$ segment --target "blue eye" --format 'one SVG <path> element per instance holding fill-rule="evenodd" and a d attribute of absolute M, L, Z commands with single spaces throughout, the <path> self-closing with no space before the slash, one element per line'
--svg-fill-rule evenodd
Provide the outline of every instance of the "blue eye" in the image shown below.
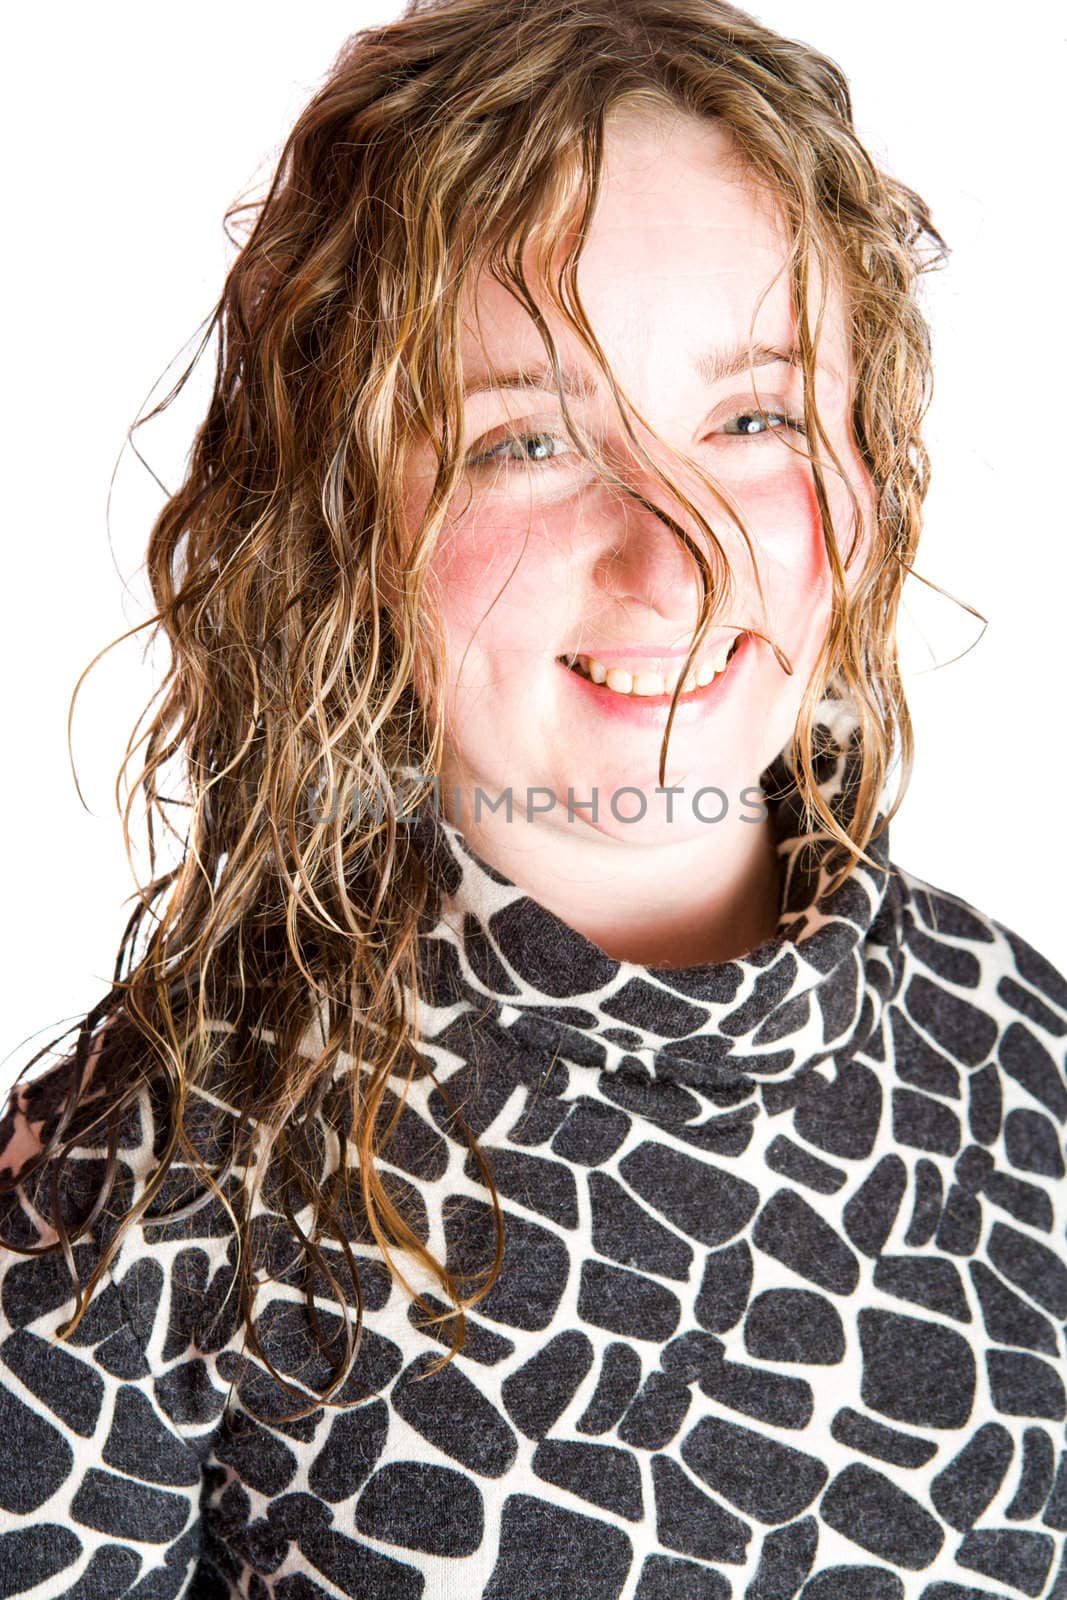
<path fill-rule="evenodd" d="M 730 419 L 724 430 L 728 436 L 760 436 L 781 430 L 768 428 L 765 424 L 773 420 L 779 421 L 783 426 L 803 434 L 805 430 L 801 421 L 784 413 L 768 411 L 761 416 L 760 412 L 755 409 L 739 413 Z M 735 432 L 728 423 L 736 423 L 740 425 Z"/>
<path fill-rule="evenodd" d="M 468 459 L 468 466 L 475 467 L 500 463 L 506 464 L 524 464 L 553 463 L 562 454 L 574 450 L 570 440 L 562 436 L 543 431 L 510 434 L 494 445 Z"/>
<path fill-rule="evenodd" d="M 472 470 L 518 466 L 538 466 L 543 468 L 568 465 L 578 453 L 569 436 L 546 430 L 532 430 L 508 433 L 483 449 L 476 448 L 467 458 L 466 465 Z M 784 412 L 765 411 L 762 415 L 756 408 L 735 413 L 717 430 L 720 436 L 744 438 L 765 438 L 788 429 L 803 435 L 805 430 L 801 420 Z"/>

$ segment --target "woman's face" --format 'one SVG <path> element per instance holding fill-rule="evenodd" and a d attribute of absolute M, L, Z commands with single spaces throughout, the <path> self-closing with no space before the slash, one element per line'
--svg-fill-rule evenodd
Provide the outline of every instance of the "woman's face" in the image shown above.
<path fill-rule="evenodd" d="M 730 563 L 735 596 L 705 637 L 697 659 L 711 667 L 740 635 L 726 669 L 678 702 L 668 752 L 665 787 L 681 786 L 675 797 L 656 792 L 672 670 L 678 675 L 700 611 L 697 571 L 672 534 L 643 506 L 603 481 L 569 440 L 542 341 L 528 313 L 505 287 L 483 275 L 467 298 L 463 337 L 466 474 L 433 557 L 430 578 L 446 631 L 446 744 L 442 804 L 461 828 L 477 785 L 492 804 L 510 787 L 520 817 L 532 789 L 539 822 L 649 843 L 696 834 L 724 807 L 721 799 L 690 800 L 701 787 L 721 790 L 732 812 L 788 739 L 829 623 L 831 588 L 811 470 L 788 446 L 805 444 L 790 419 L 803 420 L 803 370 L 788 359 L 797 339 L 783 239 L 772 211 L 736 175 L 722 131 L 684 115 L 664 121 L 632 108 L 609 123 L 603 186 L 577 274 L 582 306 L 621 388 L 650 426 L 719 485 L 750 531 L 763 600 L 747 547 L 715 495 L 668 458 L 643 424 L 632 422 L 642 443 L 709 518 Z M 561 317 L 545 310 L 568 379 L 570 410 L 625 482 L 668 511 L 697 542 L 700 529 L 635 458 L 604 382 Z M 847 349 L 841 304 L 831 297 L 822 331 L 816 396 L 821 416 L 868 515 L 867 477 L 850 440 Z M 408 515 L 418 517 L 429 494 L 435 462 L 427 444 L 409 463 Z M 846 485 L 826 472 L 835 527 L 847 557 L 852 523 Z M 752 382 L 745 365 L 750 338 L 765 423 L 754 416 Z M 773 638 L 794 666 L 787 674 L 753 627 Z M 750 333 L 757 297 L 773 282 Z"/>

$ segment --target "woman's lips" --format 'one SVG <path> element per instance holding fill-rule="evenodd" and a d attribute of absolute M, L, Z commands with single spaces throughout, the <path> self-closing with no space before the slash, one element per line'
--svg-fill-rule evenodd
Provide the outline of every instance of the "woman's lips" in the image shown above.
<path fill-rule="evenodd" d="M 671 694 L 651 695 L 624 694 L 596 683 L 562 661 L 557 663 L 586 703 L 602 715 L 617 718 L 630 723 L 661 725 L 666 723 L 671 703 Z M 703 687 L 679 696 L 672 726 L 685 725 L 701 720 L 732 691 L 732 687 L 751 654 L 753 636 L 742 632 L 725 668 Z"/>

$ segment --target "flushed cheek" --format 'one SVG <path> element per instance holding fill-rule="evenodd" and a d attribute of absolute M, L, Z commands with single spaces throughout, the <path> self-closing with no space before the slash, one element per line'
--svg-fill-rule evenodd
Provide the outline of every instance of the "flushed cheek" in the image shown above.
<path fill-rule="evenodd" d="M 485 617 L 490 627 L 495 616 L 520 609 L 536 586 L 537 542 L 532 532 L 524 542 L 523 531 L 504 518 L 495 518 L 490 522 L 460 523 L 445 531 L 430 566 L 440 606 L 454 631 L 465 638 Z"/>
<path fill-rule="evenodd" d="M 485 707 L 487 697 L 514 705 L 536 695 L 538 673 L 554 660 L 553 642 L 562 638 L 566 619 L 556 611 L 567 595 L 568 563 L 563 539 L 553 539 L 549 527 L 500 516 L 455 526 L 434 555 L 431 570 L 448 646 L 448 677 L 458 714 L 469 715 Z"/>
<path fill-rule="evenodd" d="M 744 511 L 767 604 L 768 620 L 778 628 L 794 634 L 799 624 L 807 631 L 816 612 L 829 602 L 832 584 L 814 485 L 801 479 L 771 487 L 749 498 Z M 751 564 L 746 555 L 743 568 L 751 575 Z"/>

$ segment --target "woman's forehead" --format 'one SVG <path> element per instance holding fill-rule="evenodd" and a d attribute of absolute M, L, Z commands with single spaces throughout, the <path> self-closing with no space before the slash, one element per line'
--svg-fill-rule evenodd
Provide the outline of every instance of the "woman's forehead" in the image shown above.
<path fill-rule="evenodd" d="M 708 351 L 731 352 L 740 344 L 796 346 L 797 332 L 790 273 L 788 236 L 780 207 L 743 170 L 732 142 L 716 124 L 687 116 L 659 117 L 630 112 L 607 125 L 602 183 L 578 263 L 577 284 L 584 311 L 608 358 L 641 366 L 679 356 L 691 345 L 694 358 Z M 466 374 L 484 375 L 543 359 L 545 347 L 532 317 L 508 286 L 484 270 L 465 285 L 462 306 L 462 358 Z M 529 286 L 565 359 L 589 363 L 576 334 L 553 305 L 545 285 L 538 279 L 533 245 L 523 263 Z M 841 295 L 831 280 L 819 341 L 819 359 L 840 375 L 849 368 Z M 816 263 L 812 262 L 808 320 L 814 326 L 822 283 Z M 553 257 L 557 273 L 571 239 L 563 234 Z"/>

